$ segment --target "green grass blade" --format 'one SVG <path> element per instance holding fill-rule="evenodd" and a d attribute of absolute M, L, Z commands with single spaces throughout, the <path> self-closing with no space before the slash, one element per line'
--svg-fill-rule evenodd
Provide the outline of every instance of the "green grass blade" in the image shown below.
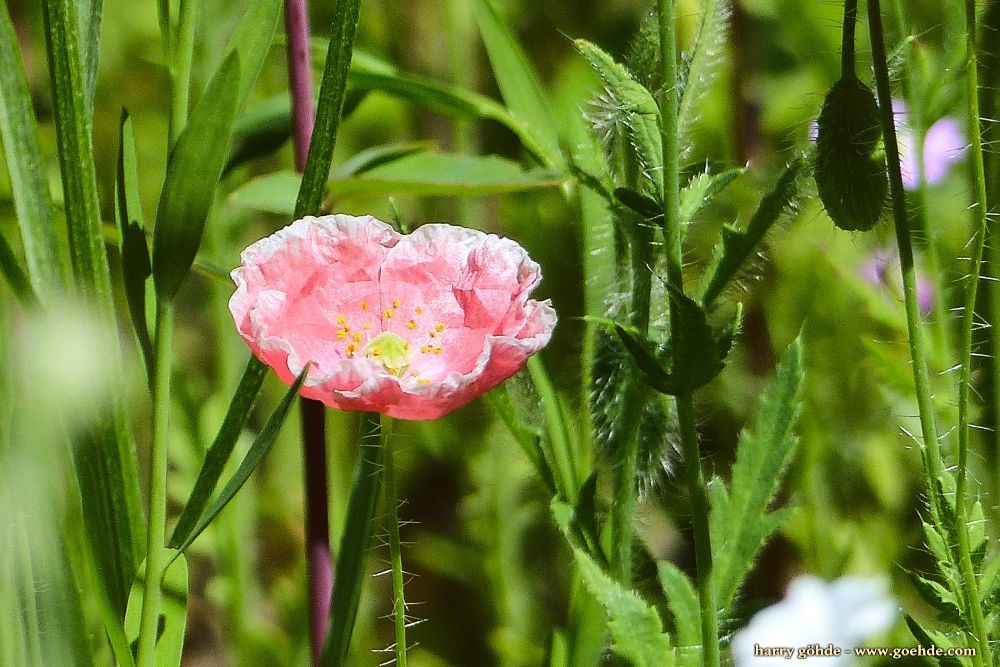
<path fill-rule="evenodd" d="M 175 548 L 182 543 L 192 533 L 211 497 L 240 435 L 249 418 L 252 409 L 268 371 L 268 367 L 251 355 L 240 380 L 221 426 L 212 444 L 208 450 L 194 486 L 175 527 L 168 545 Z"/>
<path fill-rule="evenodd" d="M 86 105 L 89 115 L 93 116 L 98 69 L 103 0 L 79 0 L 78 10 L 79 30 L 79 42 L 81 46 Z"/>
<path fill-rule="evenodd" d="M 218 496 L 190 530 L 182 534 L 175 533 L 178 553 L 183 553 L 225 507 L 242 487 L 269 452 L 306 377 L 308 366 L 288 390 L 251 446 L 244 459 Z"/>
<path fill-rule="evenodd" d="M 109 331 L 117 330 L 108 262 L 104 247 L 89 113 L 85 103 L 85 87 L 79 42 L 76 4 L 71 0 L 45 0 L 43 4 L 49 71 L 55 109 L 55 122 L 71 258 L 78 292 L 92 303 L 98 318 Z M 96 416 L 73 450 L 74 462 L 85 507 L 83 513 L 89 539 L 110 599 L 123 611 L 136 566 L 141 558 L 143 523 L 135 458 L 126 414 L 118 391 L 111 416 Z M 115 368 L 108 370 L 118 377 L 120 371 Z"/>
<path fill-rule="evenodd" d="M 792 432 L 800 411 L 800 393 L 803 377 L 801 340 L 797 339 L 789 345 L 778 368 L 776 376 L 762 399 L 752 427 L 740 433 L 728 496 L 724 493 L 712 493 L 712 521 L 713 543 L 719 545 L 715 558 L 715 571 L 719 606 L 724 609 L 729 606 L 746 574 L 752 567 L 758 553 L 781 519 L 781 513 L 768 513 L 768 508 L 779 486 L 784 472 L 792 458 L 797 441 Z"/>
<path fill-rule="evenodd" d="M 159 205 L 153 239 L 153 277 L 159 298 L 171 299 L 175 296 L 197 253 L 214 197 L 216 187 L 228 157 L 228 148 L 235 117 L 237 97 L 241 80 L 241 66 L 238 54 L 230 54 L 216 72 L 171 152 Z"/>
<path fill-rule="evenodd" d="M 319 97 L 316 118 L 302 180 L 294 210 L 294 218 L 317 213 L 320 209 L 327 179 L 332 161 L 334 147 L 343 109 L 360 8 L 360 0 L 339 0 L 335 9 Z"/>
<path fill-rule="evenodd" d="M 20 266 L 19 261 L 10 245 L 4 237 L 0 234 L 0 270 L 14 295 L 22 305 L 28 306 L 36 303 L 36 297 L 28 276 Z"/>
<path fill-rule="evenodd" d="M 132 123 L 127 111 L 123 110 L 120 124 L 119 147 L 115 195 L 115 214 L 118 227 L 124 289 L 134 331 L 147 368 L 147 377 L 152 379 L 152 366 L 153 352 L 146 312 L 146 283 L 151 274 L 151 264 L 139 196 L 136 149 Z"/>
<path fill-rule="evenodd" d="M 547 166 L 560 168 L 566 166 L 559 144 L 559 129 L 537 74 L 511 32 L 490 0 L 474 0 L 473 4 L 476 18 L 496 80 L 508 109 L 517 122 L 524 125 L 531 140 L 524 143 L 530 151 L 540 157 Z"/>
<path fill-rule="evenodd" d="M 604 607 L 608 616 L 608 628 L 612 641 L 611 650 L 638 667 L 672 667 L 675 663 L 674 654 L 669 635 L 664 632 L 661 620 L 655 608 L 644 601 L 633 591 L 625 589 L 604 572 L 584 551 L 574 548 L 575 562 L 585 587 Z"/>
<path fill-rule="evenodd" d="M 466 156 L 440 153 L 419 153 L 402 157 L 374 167 L 354 176 L 332 179 L 327 184 L 326 193 L 342 200 L 353 196 L 374 197 L 389 195 L 451 196 L 477 196 L 506 194 L 557 187 L 567 180 L 553 171 L 539 169 L 524 171 L 514 162 L 497 157 Z M 294 215 L 294 200 L 300 185 L 300 178 L 292 172 L 276 172 L 248 181 L 233 193 L 232 202 L 249 208 L 284 215 Z"/>
<path fill-rule="evenodd" d="M 227 55 L 234 53 L 238 54 L 240 72 L 236 107 L 237 113 L 243 109 L 262 68 L 264 60 L 272 44 L 282 7 L 282 0 L 260 0 L 252 3 L 241 19 L 229 42 L 226 51 Z"/>
<path fill-rule="evenodd" d="M 380 442 L 379 415 L 365 413 L 363 417 L 359 438 L 359 453 L 343 530 L 338 548 L 334 579 L 335 583 L 331 603 L 329 630 L 320 662 L 324 667 L 341 667 L 346 664 L 359 604 L 361 590 L 366 572 L 367 555 L 371 544 L 381 486 L 381 472 L 383 449 Z"/>
<path fill-rule="evenodd" d="M 36 119 L 15 32 L 5 4 L 0 4 L 0 139 L 11 183 L 15 209 L 20 229 L 29 278 L 32 286 L 39 297 L 45 299 L 60 292 L 66 273 L 66 266 L 60 253 L 53 221 L 53 207 L 49 193 L 44 158 Z"/>
<path fill-rule="evenodd" d="M 731 281 L 738 275 L 748 258 L 752 256 L 759 244 L 769 231 L 793 205 L 799 189 L 799 178 L 804 172 L 804 161 L 796 158 L 784 171 L 772 191 L 765 196 L 751 219 L 742 231 L 728 225 L 723 227 L 721 242 L 717 245 L 712 259 L 699 288 L 698 297 L 707 310 Z"/>

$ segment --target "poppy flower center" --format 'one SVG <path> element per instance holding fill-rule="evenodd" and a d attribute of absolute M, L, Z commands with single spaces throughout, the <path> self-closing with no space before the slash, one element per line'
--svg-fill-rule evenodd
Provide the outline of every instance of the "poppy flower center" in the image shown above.
<path fill-rule="evenodd" d="M 391 375 L 402 376 L 409 370 L 411 345 L 404 338 L 392 332 L 387 331 L 377 335 L 362 349 L 362 353 L 369 359 L 383 366 Z"/>

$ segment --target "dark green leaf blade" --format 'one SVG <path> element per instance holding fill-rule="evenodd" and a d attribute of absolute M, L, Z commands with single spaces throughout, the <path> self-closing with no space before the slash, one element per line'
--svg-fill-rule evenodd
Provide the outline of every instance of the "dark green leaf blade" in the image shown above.
<path fill-rule="evenodd" d="M 134 330 L 147 367 L 147 377 L 152 378 L 152 344 L 146 316 L 146 283 L 152 272 L 147 241 L 139 198 L 136 149 L 132 123 L 127 111 L 123 109 L 120 124 L 118 161 L 116 179 L 115 200 L 116 204 L 115 213 L 119 231 L 124 289 Z"/>
<path fill-rule="evenodd" d="M 4 236 L 0 234 L 0 270 L 14 295 L 22 305 L 27 306 L 34 304 L 37 300 L 27 275 L 21 267 L 18 259 Z"/>
<path fill-rule="evenodd" d="M 227 158 L 230 137 L 235 119 L 236 102 L 241 78 L 241 67 L 238 54 L 228 56 L 213 77 L 201 99 L 194 109 L 170 156 L 157 214 L 157 222 L 153 237 L 153 273 L 157 296 L 169 300 L 174 297 L 195 258 L 214 197 L 215 190 Z"/>
<path fill-rule="evenodd" d="M 194 486 L 167 545 L 177 547 L 194 529 L 214 491 L 236 443 L 249 418 L 252 409 L 268 371 L 268 367 L 255 358 L 251 356 L 243 373 L 220 428 L 212 444 L 208 450 Z"/>
<path fill-rule="evenodd" d="M 682 656 L 689 657 L 696 657 L 700 654 L 701 638 L 699 600 L 690 580 L 676 565 L 667 561 L 658 561 L 657 566 L 658 581 L 667 600 L 668 606 L 673 617 L 677 643 Z M 681 662 L 689 662 L 683 658 Z"/>
<path fill-rule="evenodd" d="M 260 433 L 255 439 L 245 457 L 233 475 L 213 502 L 190 531 L 185 534 L 176 534 L 177 551 L 182 554 L 232 499 L 268 454 L 305 379 L 308 371 L 308 366 L 289 388 Z"/>
<path fill-rule="evenodd" d="M 379 415 L 366 413 L 362 417 L 359 439 L 359 454 L 354 473 L 352 487 L 343 530 L 340 540 L 334 578 L 337 583 L 333 591 L 329 619 L 329 629 L 320 662 L 324 667 L 333 666 L 341 667 L 346 664 L 359 604 L 362 584 L 365 577 L 367 557 L 374 530 L 376 513 L 381 487 L 381 472 L 383 449 L 380 439 Z"/>

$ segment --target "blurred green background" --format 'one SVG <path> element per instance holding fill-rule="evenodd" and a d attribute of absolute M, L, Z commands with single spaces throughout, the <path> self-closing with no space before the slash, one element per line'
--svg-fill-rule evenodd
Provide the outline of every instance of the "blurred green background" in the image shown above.
<path fill-rule="evenodd" d="M 799 451 L 782 495 L 796 509 L 783 531 L 766 549 L 746 596 L 762 605 L 779 598 L 789 577 L 805 570 L 832 578 L 846 571 L 889 574 L 905 603 L 920 611 L 898 568 L 926 567 L 918 520 L 920 455 L 902 431 L 916 423 L 902 304 L 896 283 L 873 284 L 862 277 L 863 264 L 893 241 L 888 222 L 863 235 L 837 231 L 823 212 L 810 182 L 795 213 L 770 235 L 762 255 L 726 301 L 746 308 L 746 327 L 725 371 L 699 397 L 700 430 L 709 470 L 727 471 L 739 429 L 746 423 L 783 347 L 802 329 L 806 353 L 806 385 Z M 549 516 L 547 495 L 508 432 L 478 401 L 437 423 L 397 423 L 403 534 L 408 599 L 425 623 L 411 630 L 413 665 L 532 665 L 541 663 L 551 627 L 566 622 L 570 551 Z M 746 0 L 733 4 L 731 39 L 718 51 L 721 75 L 699 108 L 699 120 L 683 163 L 686 171 L 749 165 L 747 172 L 689 230 L 685 270 L 699 276 L 723 223 L 745 221 L 788 160 L 809 150 L 808 136 L 825 92 L 838 76 L 841 4 L 834 1 Z M 185 665 L 306 664 L 307 654 L 300 449 L 296 414 L 261 470 L 188 554 L 192 578 Z M 580 230 L 558 189 L 474 198 L 399 196 L 398 205 L 409 222 L 457 221 L 518 240 L 544 268 L 538 298 L 551 298 L 561 318 L 556 337 L 542 355 L 571 413 L 586 420 L 581 379 L 583 290 Z M 167 77 L 161 64 L 155 2 L 106 0 L 94 123 L 99 185 L 106 220 L 110 221 L 120 108 L 127 108 L 135 121 L 144 209 L 153 217 L 166 157 Z M 201 271 L 188 278 L 179 297 L 169 489 L 175 503 L 184 502 L 248 354 L 224 306 L 233 288 Z M 570 39 L 588 38 L 616 56 L 623 55 L 649 6 L 633 0 L 510 0 L 498 3 L 539 72 L 563 124 L 585 112 L 600 85 Z M 406 70 L 499 97 L 466 2 L 364 0 L 357 47 Z M 526 160 L 515 135 L 488 121 L 465 124 L 374 92 L 364 97 L 342 125 L 333 167 L 370 146 L 420 140 L 446 149 Z M 288 142 L 228 173 L 203 245 L 203 256 L 229 271 L 243 247 L 291 221 L 244 205 L 230 193 L 252 177 L 291 167 Z M 77 336 L 48 342 L 31 333 L 73 325 L 29 322 L 5 289 L 0 289 L 0 329 L 9 391 L 20 396 L 55 350 L 73 349 L 63 368 L 86 360 Z M 935 104 L 926 111 L 930 121 L 956 111 L 958 78 L 950 75 L 960 17 L 931 0 L 907 3 Z M 943 183 L 927 188 L 925 212 L 943 265 L 934 299 L 951 308 L 968 226 L 966 181 L 962 162 Z M 669 469 L 640 506 L 641 535 L 652 554 L 694 568 L 683 485 Z M 53 195 L 61 198 L 40 9 L 33 1 L 8 2 L 17 29 L 42 130 Z M 376 664 L 389 657 L 368 652 L 392 643 L 389 577 L 371 578 L 362 602 L 352 664 Z M 196 41 L 194 91 L 202 89 L 247 1 L 203 3 Z M 333 535 L 343 517 L 354 461 L 355 417 L 330 412 Z M 140 363 L 129 336 L 116 341 L 127 350 L 128 396 L 144 475 L 150 406 Z M 250 106 L 288 93 L 285 57 L 280 37 L 266 63 Z M 329 203 L 333 211 L 392 218 L 387 198 L 354 196 Z M 997 467 L 991 434 L 974 451 L 974 476 L 991 491 Z M 8 178 L 0 173 L 0 230 L 9 240 L 18 238 Z M 690 41 L 701 9 L 698 0 L 679 1 L 681 45 Z M 325 42 L 333 2 L 312 2 L 312 33 Z M 251 426 L 258 429 L 284 388 L 272 377 Z M 528 382 L 515 377 L 511 384 L 524 410 L 539 409 Z M 934 378 L 941 411 L 948 414 L 954 374 Z M 934 370 L 945 371 L 957 359 L 935 333 Z M 61 389 L 68 393 L 92 391 L 97 372 Z M 52 458 L 29 454 L 23 469 L 58 467 Z M 373 572 L 386 569 L 387 550 L 380 546 L 372 552 Z M 898 22 L 888 19 L 892 41 L 900 38 Z M 28 405 L 46 409 L 29 391 Z"/>

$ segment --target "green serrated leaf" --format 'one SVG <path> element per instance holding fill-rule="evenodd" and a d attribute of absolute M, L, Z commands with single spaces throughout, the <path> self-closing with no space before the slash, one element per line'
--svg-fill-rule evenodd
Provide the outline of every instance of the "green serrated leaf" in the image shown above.
<path fill-rule="evenodd" d="M 953 593 L 940 583 L 910 572 L 910 579 L 915 589 L 926 602 L 937 610 L 942 620 L 961 626 L 965 626 L 959 604 Z"/>
<path fill-rule="evenodd" d="M 715 573 L 719 607 L 725 609 L 730 606 L 745 575 L 752 568 L 758 552 L 770 534 L 781 523 L 782 513 L 767 513 L 768 508 L 794 453 L 796 442 L 792 432 L 800 410 L 800 394 L 803 375 L 801 341 L 797 339 L 789 345 L 778 368 L 775 378 L 763 396 L 753 425 L 740 433 L 728 496 L 710 488 L 713 533 L 716 537 Z"/>
<path fill-rule="evenodd" d="M 772 191 L 763 198 L 756 212 L 742 231 L 729 226 L 723 228 L 721 241 L 716 247 L 712 258 L 698 292 L 698 299 L 709 309 L 726 286 L 738 275 L 747 259 L 751 256 L 766 234 L 791 206 L 798 191 L 799 179 L 803 171 L 804 162 L 800 159 L 796 159 L 785 170 Z"/>
<path fill-rule="evenodd" d="M 118 226 L 124 289 L 134 332 L 147 369 L 147 378 L 152 379 L 153 350 L 146 314 L 146 283 L 152 272 L 148 245 L 139 198 L 136 149 L 132 123 L 127 111 L 123 109 L 120 123 L 118 160 L 115 193 L 115 219 Z"/>
<path fill-rule="evenodd" d="M 268 367 L 251 355 L 242 375 L 221 426 L 207 453 L 190 495 L 178 520 L 168 544 L 171 548 L 179 546 L 194 529 L 212 495 L 240 435 L 250 416 L 252 409 L 268 371 Z"/>
<path fill-rule="evenodd" d="M 658 579 L 673 618 L 676 640 L 683 665 L 693 660 L 696 665 L 701 652 L 700 606 L 697 594 L 688 576 L 672 563 L 665 561 L 657 561 Z"/>
<path fill-rule="evenodd" d="M 680 197 L 680 221 L 685 225 L 691 223 L 706 204 L 710 202 L 736 179 L 744 173 L 745 169 L 739 168 L 725 171 L 718 174 L 712 174 L 706 171 L 694 176 L 682 190 Z"/>
<path fill-rule="evenodd" d="M 45 160 L 24 68 L 13 26 L 5 4 L 0 6 L 0 140 L 10 181 L 15 211 L 21 235 L 27 272 L 33 291 L 44 300 L 60 292 L 68 272 L 63 261 L 55 232 L 52 203 L 45 171 Z"/>
<path fill-rule="evenodd" d="M 501 18 L 491 0 L 474 0 L 473 5 L 475 15 L 500 92 L 512 116 L 523 126 L 530 141 L 525 142 L 526 147 L 542 160 L 546 166 L 561 168 L 566 164 L 559 145 L 559 129 L 536 72 L 506 24 Z"/>
<path fill-rule="evenodd" d="M 968 518 L 968 523 L 967 528 L 968 532 L 969 548 L 971 552 L 976 552 L 985 548 L 987 539 L 986 526 L 986 521 L 981 502 L 977 499 L 972 506 Z"/>
<path fill-rule="evenodd" d="M 196 256 L 213 201 L 216 187 L 226 162 L 241 80 L 241 66 L 238 54 L 233 53 L 226 58 L 209 83 L 203 96 L 191 114 L 171 153 L 157 213 L 157 223 L 154 231 L 152 269 L 157 294 L 161 299 L 170 300 L 176 295 Z"/>
<path fill-rule="evenodd" d="M 955 648 L 954 643 L 944 634 L 922 627 L 911 615 L 905 615 L 905 621 L 907 626 L 919 644 L 925 647 L 935 647 L 943 649 Z M 958 658 L 950 656 L 939 656 L 939 664 L 945 667 L 963 667 L 969 663 Z"/>
<path fill-rule="evenodd" d="M 697 107 L 718 75 L 724 61 L 725 42 L 730 8 L 730 0 L 706 0 L 695 41 L 685 53 L 679 88 L 678 125 L 682 133 L 690 133 L 697 119 Z"/>
<path fill-rule="evenodd" d="M 743 307 L 741 302 L 739 302 L 732 320 L 720 333 L 718 339 L 718 347 L 719 353 L 722 359 L 726 358 L 732 350 L 736 338 L 742 330 L 743 316 Z"/>
<path fill-rule="evenodd" d="M 260 433 L 255 439 L 242 462 L 214 501 L 189 531 L 182 533 L 175 532 L 170 542 L 178 544 L 176 548 L 179 553 L 184 552 L 190 545 L 216 517 L 242 487 L 270 451 L 290 408 L 300 389 L 308 371 L 308 366 L 289 388 Z"/>
<path fill-rule="evenodd" d="M 612 641 L 612 651 L 638 667 L 669 667 L 676 664 L 670 637 L 663 630 L 661 619 L 655 609 L 643 600 L 633 591 L 625 589 L 610 577 L 582 550 L 574 549 L 575 561 L 585 587 L 604 607 L 608 616 L 608 628 Z"/>
<path fill-rule="evenodd" d="M 659 107 L 649 90 L 632 76 L 630 72 L 597 46 L 585 40 L 579 39 L 574 41 L 578 50 L 597 72 L 605 86 L 604 93 L 608 98 L 607 103 L 615 109 L 615 117 L 621 121 L 621 130 L 627 137 L 632 159 L 638 167 L 638 181 L 632 185 L 654 195 L 656 201 L 663 198 L 661 173 L 663 162 Z M 662 207 L 658 207 L 657 214 L 662 214 Z"/>
<path fill-rule="evenodd" d="M 162 582 L 162 600 L 158 635 L 156 640 L 155 655 L 157 667 L 179 667 L 182 656 L 187 615 L 187 604 L 189 589 L 189 579 L 186 558 L 180 553 L 170 548 L 163 551 L 170 556 L 164 559 L 170 563 L 165 570 Z M 125 631 L 128 642 L 134 645 L 138 640 L 143 599 L 146 563 L 142 562 L 130 591 L 125 619 Z"/>
<path fill-rule="evenodd" d="M 943 538 L 937 529 L 932 525 L 926 522 L 922 522 L 925 538 L 925 542 L 930 551 L 938 562 L 945 563 L 950 562 L 950 552 Z"/>

